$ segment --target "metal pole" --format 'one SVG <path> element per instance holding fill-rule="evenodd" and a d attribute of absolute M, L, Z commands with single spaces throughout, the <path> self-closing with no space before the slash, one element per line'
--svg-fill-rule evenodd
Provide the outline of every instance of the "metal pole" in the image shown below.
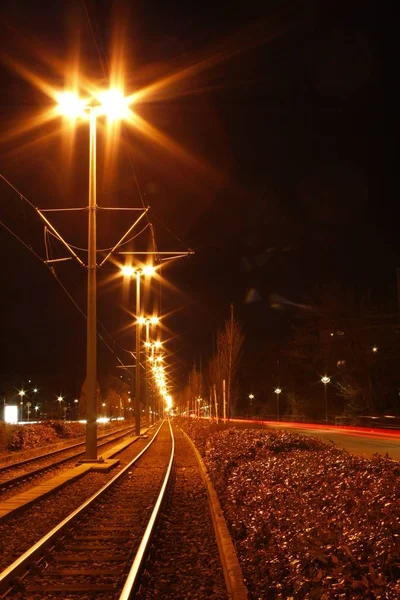
<path fill-rule="evenodd" d="M 279 406 L 279 395 L 280 395 L 277 391 L 276 396 L 277 394 L 277 421 L 281 420 L 280 419 Z"/>
<path fill-rule="evenodd" d="M 325 390 L 325 400 L 326 418 L 326 422 L 328 422 L 328 409 L 327 392 L 327 385 L 326 383 L 324 384 Z"/>
<path fill-rule="evenodd" d="M 224 378 L 223 380 L 223 418 L 225 424 L 226 422 L 226 383 Z"/>
<path fill-rule="evenodd" d="M 139 320 L 141 316 L 140 284 L 140 271 L 136 271 L 136 316 L 137 320 L 136 327 L 136 363 L 135 408 L 135 434 L 140 436 L 140 422 L 141 418 L 140 407 L 140 352 L 141 330 L 141 326 Z"/>
<path fill-rule="evenodd" d="M 90 123 L 89 181 L 88 233 L 88 271 L 87 294 L 87 358 L 86 381 L 86 459 L 97 460 L 97 396 L 96 392 L 97 384 L 97 328 L 96 305 L 96 193 L 96 116 L 95 109 L 91 108 L 89 113 Z"/>
<path fill-rule="evenodd" d="M 149 340 L 149 329 L 150 323 L 148 318 L 146 321 L 146 350 L 144 354 L 145 358 L 145 422 L 147 429 L 149 426 L 149 385 L 148 368 L 149 346 L 148 348 Z"/>

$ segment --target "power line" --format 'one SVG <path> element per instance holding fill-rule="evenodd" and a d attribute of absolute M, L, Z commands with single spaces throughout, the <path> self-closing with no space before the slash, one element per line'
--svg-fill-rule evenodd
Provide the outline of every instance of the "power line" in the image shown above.
<path fill-rule="evenodd" d="M 45 260 L 29 245 L 5 224 L 0 219 L 0 225 L 35 256 L 52 274 L 64 292 L 85 319 L 87 318 L 84 312 L 61 281 L 56 273 L 54 266 L 50 266 L 52 254 L 50 246 L 47 242 L 47 237 L 50 232 L 57 240 L 57 236 L 55 235 L 45 227 L 44 229 L 46 256 L 48 260 Z M 13 190 L 37 212 L 36 208 L 31 201 L 27 199 L 24 195 L 19 192 L 17 188 L 2 175 L 0 173 L 0 178 L 4 180 Z M 114 356 L 118 362 L 122 364 L 122 362 L 111 347 L 100 333 L 97 331 L 97 335 Z M 106 335 L 112 340 L 114 345 L 117 344 L 101 322 L 97 323 L 101 326 Z M 123 349 L 118 343 L 117 345 L 123 350 Z"/>

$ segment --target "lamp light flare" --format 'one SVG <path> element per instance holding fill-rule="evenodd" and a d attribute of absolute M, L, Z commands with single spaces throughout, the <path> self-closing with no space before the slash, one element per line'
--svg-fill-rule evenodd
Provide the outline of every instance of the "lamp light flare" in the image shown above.
<path fill-rule="evenodd" d="M 278 387 L 273 391 L 278 395 L 282 392 L 282 389 Z"/>
<path fill-rule="evenodd" d="M 171 395 L 167 394 L 164 398 L 165 398 L 166 405 L 166 409 L 167 411 L 171 410 L 173 404 L 173 400 Z"/>
<path fill-rule="evenodd" d="M 155 269 L 153 265 L 145 265 L 142 270 L 144 275 L 146 276 L 150 276 L 154 274 L 155 270 Z"/>
<path fill-rule="evenodd" d="M 100 110 L 101 114 L 105 114 L 109 120 L 113 121 L 125 118 L 127 118 L 129 114 L 129 99 L 126 98 L 121 90 L 114 88 L 99 93 L 98 98 L 101 104 Z"/>
<path fill-rule="evenodd" d="M 135 273 L 136 272 L 134 268 L 132 266 L 126 265 L 121 267 L 121 271 L 122 275 L 128 277 L 132 277 Z"/>
<path fill-rule="evenodd" d="M 329 377 L 325 375 L 321 378 L 321 382 L 325 384 L 325 385 L 329 383 L 330 381 L 330 377 Z"/>
<path fill-rule="evenodd" d="M 58 104 L 58 109 L 61 115 L 68 118 L 72 120 L 84 116 L 85 112 L 85 107 L 86 101 L 80 98 L 76 93 L 72 92 L 61 92 L 56 95 Z"/>

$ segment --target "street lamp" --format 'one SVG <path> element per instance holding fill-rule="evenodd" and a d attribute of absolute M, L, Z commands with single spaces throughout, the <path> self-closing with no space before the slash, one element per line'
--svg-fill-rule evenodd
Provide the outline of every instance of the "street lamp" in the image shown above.
<path fill-rule="evenodd" d="M 64 399 L 61 395 L 57 397 L 57 401 L 59 402 L 59 409 L 60 419 L 62 415 L 61 414 L 61 403 L 62 403 Z"/>
<path fill-rule="evenodd" d="M 122 274 L 127 277 L 136 276 L 136 314 L 137 318 L 136 327 L 136 362 L 135 385 L 136 390 L 135 401 L 135 434 L 140 436 L 140 364 L 141 326 L 145 323 L 145 319 L 141 314 L 141 304 L 140 287 L 141 275 L 150 276 L 154 273 L 155 269 L 152 265 L 145 265 L 141 268 L 137 268 L 127 265 L 121 268 Z"/>
<path fill-rule="evenodd" d="M 279 395 L 281 394 L 282 390 L 279 386 L 274 390 L 274 392 L 277 396 L 277 418 L 278 422 L 280 420 L 279 403 Z"/>
<path fill-rule="evenodd" d="M 248 397 L 250 401 L 250 417 L 252 413 L 252 402 L 254 398 L 254 396 L 251 392 Z"/>
<path fill-rule="evenodd" d="M 154 315 L 152 317 L 148 317 L 145 319 L 146 333 L 146 337 L 145 346 L 147 349 L 147 359 L 145 362 L 145 377 L 146 381 L 145 390 L 145 413 L 146 427 L 149 427 L 150 422 L 149 405 L 149 399 L 150 387 L 148 366 L 152 344 L 150 341 L 150 325 L 156 326 L 159 322 L 159 318 Z"/>
<path fill-rule="evenodd" d="M 326 375 L 321 378 L 321 382 L 324 384 L 325 392 L 325 408 L 326 417 L 325 419 L 327 423 L 328 421 L 328 409 L 327 390 L 327 385 L 330 381 L 330 377 L 329 377 Z"/>
<path fill-rule="evenodd" d="M 23 398 L 26 394 L 24 390 L 20 390 L 18 393 L 19 397 L 20 395 L 21 414 L 21 421 L 23 421 Z"/>
<path fill-rule="evenodd" d="M 78 420 L 78 405 L 79 401 L 76 397 L 74 400 L 75 408 L 75 419 Z"/>
<path fill-rule="evenodd" d="M 120 91 L 111 89 L 98 96 L 99 104 L 95 105 L 80 98 L 75 93 L 67 92 L 58 95 L 58 107 L 61 114 L 72 119 L 88 116 L 89 120 L 89 193 L 88 220 L 88 265 L 87 294 L 87 337 L 86 360 L 86 458 L 90 461 L 97 461 L 97 399 L 96 395 L 97 381 L 97 282 L 96 272 L 97 266 L 96 255 L 97 251 L 96 242 L 96 212 L 97 208 L 96 189 L 96 139 L 97 117 L 104 115 L 113 120 L 125 117 L 128 111 L 128 102 Z"/>

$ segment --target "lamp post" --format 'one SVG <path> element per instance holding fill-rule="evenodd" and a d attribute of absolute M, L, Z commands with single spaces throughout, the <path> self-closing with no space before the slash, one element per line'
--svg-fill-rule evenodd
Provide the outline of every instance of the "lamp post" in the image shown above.
<path fill-rule="evenodd" d="M 321 382 L 324 384 L 325 392 L 325 418 L 327 424 L 328 422 L 328 408 L 327 389 L 327 385 L 330 381 L 330 377 L 329 377 L 326 375 L 321 378 Z"/>
<path fill-rule="evenodd" d="M 76 397 L 74 400 L 75 409 L 74 413 L 75 411 L 75 420 L 78 420 L 78 405 L 79 401 Z"/>
<path fill-rule="evenodd" d="M 254 396 L 251 392 L 248 397 L 250 401 L 249 406 L 250 404 L 250 417 L 252 414 L 252 402 L 254 398 Z"/>
<path fill-rule="evenodd" d="M 19 420 L 23 421 L 23 398 L 26 394 L 24 390 L 20 390 L 18 393 L 20 397 L 21 415 L 21 419 Z"/>
<path fill-rule="evenodd" d="M 152 325 L 156 326 L 159 322 L 159 318 L 157 316 L 153 316 L 145 319 L 146 331 L 146 340 L 145 345 L 147 349 L 147 354 L 145 364 L 145 378 L 146 382 L 145 389 L 145 411 L 146 427 L 149 427 L 150 423 L 149 404 L 149 383 L 150 385 L 149 378 L 148 365 L 150 354 L 151 343 L 150 342 L 150 326 Z"/>
<path fill-rule="evenodd" d="M 97 242 L 96 219 L 97 202 L 96 185 L 96 139 L 97 119 L 95 107 L 89 107 L 89 195 L 88 218 L 88 267 L 87 290 L 87 344 L 86 367 L 86 459 L 91 460 L 97 460 L 97 397 L 96 393 L 97 383 L 97 266 L 96 246 Z"/>
<path fill-rule="evenodd" d="M 64 400 L 62 396 L 61 395 L 57 397 L 57 401 L 59 402 L 59 414 L 61 420 L 62 414 L 62 409 L 61 405 L 63 401 Z"/>
<path fill-rule="evenodd" d="M 73 119 L 87 115 L 89 119 L 89 188 L 88 221 L 88 252 L 87 305 L 87 335 L 86 358 L 86 378 L 85 382 L 86 400 L 86 459 L 90 461 L 97 461 L 97 315 L 97 271 L 96 214 L 97 209 L 96 186 L 96 142 L 97 116 L 106 115 L 113 119 L 125 116 L 127 105 L 122 94 L 116 90 L 109 90 L 102 94 L 99 105 L 91 104 L 72 93 L 59 94 L 58 99 L 60 113 Z"/>
<path fill-rule="evenodd" d="M 279 396 L 283 390 L 278 386 L 274 391 L 277 397 L 277 421 L 281 420 L 280 419 L 279 402 Z"/>
<path fill-rule="evenodd" d="M 121 270 L 123 275 L 129 277 L 136 276 L 136 315 L 137 319 L 136 324 L 136 351 L 135 396 L 135 435 L 140 435 L 140 404 L 141 392 L 140 388 L 141 382 L 140 370 L 141 330 L 142 325 L 145 324 L 145 320 L 141 313 L 141 292 L 140 287 L 141 275 L 150 276 L 156 271 L 152 265 L 146 265 L 141 268 L 136 268 L 129 266 L 124 266 Z"/>

